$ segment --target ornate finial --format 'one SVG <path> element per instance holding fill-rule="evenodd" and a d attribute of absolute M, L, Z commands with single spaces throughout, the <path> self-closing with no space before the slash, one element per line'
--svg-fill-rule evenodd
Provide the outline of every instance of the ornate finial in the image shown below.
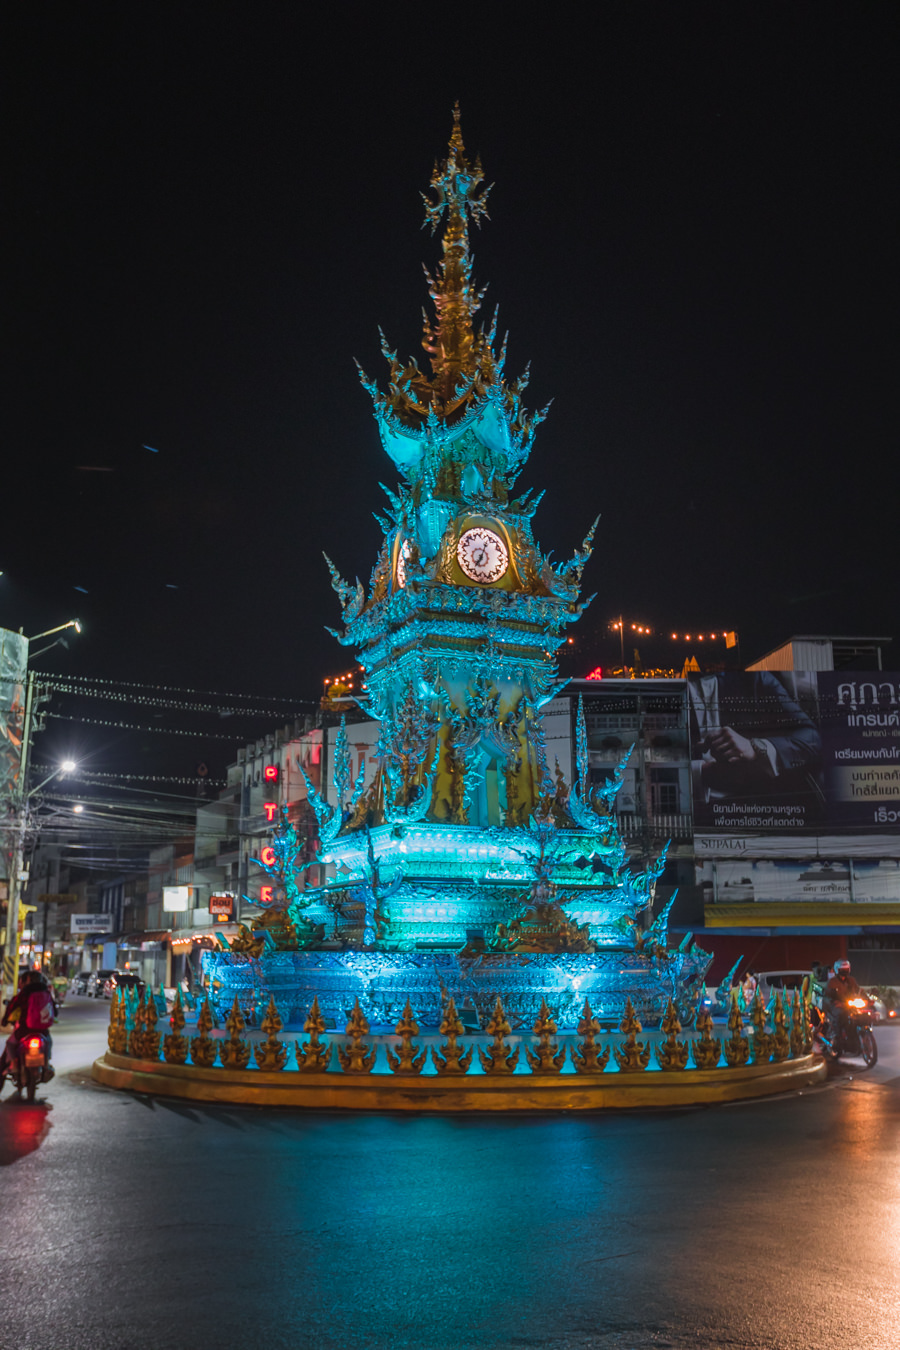
<path fill-rule="evenodd" d="M 633 1008 L 630 997 L 627 997 L 625 1013 L 620 1024 L 620 1030 L 626 1035 L 621 1047 L 613 1047 L 620 1073 L 645 1071 L 651 1056 L 651 1044 L 636 1040 L 636 1038 L 643 1028 Z"/>
<path fill-rule="evenodd" d="M 261 1023 L 261 1028 L 266 1034 L 266 1040 L 254 1047 L 255 1058 L 259 1069 L 263 1071 L 279 1071 L 284 1069 L 289 1051 L 278 1038 L 278 1034 L 282 1029 L 283 1024 L 274 1001 L 274 996 L 270 995 L 269 1003 L 264 1017 Z"/>
<path fill-rule="evenodd" d="M 689 1044 L 678 1039 L 683 1028 L 672 1000 L 669 999 L 666 1012 L 660 1024 L 661 1030 L 666 1036 L 665 1042 L 655 1048 L 661 1070 L 666 1071 L 677 1071 L 686 1069 L 689 1053 Z"/>
<path fill-rule="evenodd" d="M 754 1064 L 763 1064 L 768 1062 L 772 1054 L 773 1046 L 773 1036 L 767 1031 L 768 1013 L 761 996 L 758 992 L 753 1002 L 751 1012 L 751 1019 L 754 1028 L 752 1048 Z"/>
<path fill-rule="evenodd" d="M 347 1023 L 346 1033 L 350 1039 L 344 1046 L 338 1046 L 338 1055 L 341 1067 L 345 1073 L 367 1074 L 372 1072 L 377 1054 L 377 1047 L 363 1039 L 369 1034 L 369 1024 L 362 1011 L 357 997 Z"/>
<path fill-rule="evenodd" d="M 771 1040 L 772 1058 L 774 1062 L 780 1063 L 786 1060 L 791 1052 L 791 1038 L 787 1028 L 787 1020 L 790 1009 L 790 1004 L 785 1008 L 780 992 L 776 992 L 775 1000 L 772 1010 L 772 1018 L 774 1029 Z"/>
<path fill-rule="evenodd" d="M 182 1034 L 185 1026 L 185 1021 L 180 988 L 176 987 L 175 997 L 170 1020 L 171 1031 L 165 1035 L 163 1046 L 163 1054 L 167 1063 L 176 1064 L 186 1064 L 188 1052 L 188 1039 Z"/>
<path fill-rule="evenodd" d="M 450 997 L 445 1008 L 440 1026 L 440 1033 L 448 1038 L 445 1044 L 439 1048 L 444 1053 L 440 1053 L 435 1048 L 431 1048 L 431 1057 L 437 1073 L 441 1075 L 461 1075 L 468 1072 L 473 1057 L 474 1045 L 464 1052 L 457 1039 L 464 1033 L 464 1025 L 458 1016 L 454 999 Z"/>
<path fill-rule="evenodd" d="M 310 1038 L 308 1042 L 296 1042 L 296 1055 L 299 1072 L 327 1071 L 331 1057 L 331 1047 L 329 1043 L 323 1042 L 319 1039 L 327 1026 L 319 1008 L 317 996 L 314 996 L 309 1013 L 304 1023 L 303 1030 L 308 1033 Z"/>
<path fill-rule="evenodd" d="M 606 1068 L 610 1055 L 610 1045 L 601 1050 L 596 1043 L 596 1039 L 600 1032 L 600 1023 L 594 1015 L 589 1001 L 585 999 L 582 1015 L 577 1025 L 577 1033 L 584 1038 L 576 1048 L 572 1048 L 572 1060 L 576 1073 L 602 1073 Z"/>
<path fill-rule="evenodd" d="M 727 1025 L 731 1034 L 729 1038 L 723 1041 L 723 1050 L 728 1067 L 742 1067 L 747 1064 L 750 1052 L 749 1040 L 743 1033 L 744 1029 L 739 1002 L 737 993 L 732 992 L 731 1002 Z"/>
<path fill-rule="evenodd" d="M 240 1036 L 245 1027 L 245 1021 L 236 995 L 231 1010 L 225 1024 L 230 1036 L 220 1045 L 220 1057 L 223 1068 L 246 1069 L 251 1055 L 251 1046 Z"/>
<path fill-rule="evenodd" d="M 791 1023 L 790 1038 L 790 1049 L 791 1057 L 798 1058 L 802 1056 L 804 1052 L 803 1013 L 803 1000 L 801 992 L 797 990 L 791 999 L 790 1012 Z"/>
<path fill-rule="evenodd" d="M 514 1072 L 519 1059 L 520 1047 L 513 1050 L 503 1037 L 510 1034 L 511 1028 L 501 1001 L 498 995 L 492 1016 L 485 1029 L 492 1037 L 492 1041 L 486 1052 L 478 1049 L 479 1056 L 484 1074 L 510 1074 Z"/>
<path fill-rule="evenodd" d="M 117 987 L 114 991 L 110 1008 L 110 1023 L 108 1035 L 108 1042 L 110 1051 L 119 1054 L 127 1053 L 128 1035 L 124 997 L 124 991 Z"/>
<path fill-rule="evenodd" d="M 359 367 L 361 381 L 373 400 L 383 444 L 399 469 L 412 482 L 422 471 L 426 443 L 441 439 L 444 432 L 489 401 L 504 422 L 508 439 L 502 452 L 483 447 L 495 480 L 490 492 L 507 491 L 529 453 L 535 430 L 547 412 L 527 414 L 521 398 L 528 381 L 527 374 L 508 384 L 504 377 L 506 339 L 495 352 L 496 320 L 476 332 L 473 321 L 485 293 L 474 285 L 468 223 L 488 218 L 487 199 L 492 186 L 485 184 L 480 158 L 470 160 L 465 152 L 457 103 L 446 158 L 434 165 L 428 193 L 423 193 L 425 224 L 434 232 L 443 223 L 442 257 L 432 276 L 426 267 L 426 278 L 436 313 L 434 319 L 423 313 L 423 346 L 431 361 L 431 375 L 412 360 L 403 365 L 382 334 L 382 352 L 389 364 L 388 391 L 381 395 L 377 385 Z M 571 590 L 575 574 L 583 564 L 577 555 L 558 584 Z M 333 578 L 345 604 L 355 604 L 344 582 Z M 355 617 L 345 611 L 345 623 Z"/>
<path fill-rule="evenodd" d="M 413 1039 L 419 1032 L 419 1027 L 415 1019 L 409 998 L 407 998 L 403 1013 L 395 1028 L 395 1034 L 401 1039 L 397 1055 L 386 1045 L 386 1054 L 391 1071 L 396 1074 L 421 1074 L 427 1055 L 427 1049 L 421 1048 Z"/>
<path fill-rule="evenodd" d="M 191 1063 L 198 1067 L 210 1068 L 214 1066 L 217 1057 L 219 1053 L 220 1042 L 209 1035 L 213 1022 L 208 997 L 204 1002 L 198 1017 L 197 1027 L 198 1035 L 191 1039 Z"/>
<path fill-rule="evenodd" d="M 426 194 L 422 194 L 426 210 L 425 224 L 430 224 L 434 234 L 446 209 L 448 213 L 448 223 L 443 250 L 448 251 L 448 239 L 460 229 L 466 236 L 466 212 L 477 224 L 482 217 L 487 218 L 486 201 L 492 185 L 477 190 L 483 181 L 483 173 L 479 157 L 471 165 L 466 157 L 460 123 L 460 111 L 458 101 L 453 110 L 454 125 L 448 145 L 449 154 L 442 163 L 435 163 L 430 185 L 438 200 L 432 202 Z"/>
<path fill-rule="evenodd" d="M 469 250 L 468 222 L 488 218 L 486 203 L 491 186 L 483 186 L 483 173 L 479 158 L 472 163 L 466 157 L 461 130 L 458 102 L 454 109 L 454 124 L 446 159 L 434 166 L 430 186 L 434 198 L 422 193 L 425 206 L 425 223 L 434 232 L 447 213 L 442 244 L 443 257 L 434 277 L 427 274 L 430 294 L 436 308 L 436 324 L 425 323 L 423 346 L 430 357 L 434 374 L 433 391 L 445 406 L 453 400 L 460 386 L 470 382 L 476 370 L 472 321 L 484 294 L 473 286 L 472 260 Z"/>
<path fill-rule="evenodd" d="M 566 1056 L 566 1048 L 564 1044 L 561 1050 L 553 1039 L 557 1032 L 557 1025 L 544 998 L 542 998 L 539 1015 L 534 1025 L 534 1033 L 538 1040 L 537 1047 L 534 1053 L 526 1047 L 525 1051 L 527 1060 L 533 1073 L 557 1074 L 561 1072 Z"/>
<path fill-rule="evenodd" d="M 143 1042 L 145 1026 L 145 993 L 142 987 L 133 1015 L 132 1025 L 128 1039 L 128 1054 L 135 1058 L 143 1058 Z"/>

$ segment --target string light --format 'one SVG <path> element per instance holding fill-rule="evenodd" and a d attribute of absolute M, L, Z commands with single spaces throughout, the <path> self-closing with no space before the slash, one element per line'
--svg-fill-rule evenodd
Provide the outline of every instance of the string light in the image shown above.
<path fill-rule="evenodd" d="M 195 788 L 199 781 L 215 786 L 227 786 L 227 780 L 208 776 L 201 778 L 197 776 L 192 777 L 163 775 L 144 775 L 79 769 L 67 776 L 81 781 L 102 783 L 107 781 L 113 783 L 120 781 L 177 784 Z M 36 766 L 36 770 L 43 771 L 43 766 Z"/>
<path fill-rule="evenodd" d="M 686 633 L 671 632 L 671 640 L 682 640 L 687 642 L 696 641 L 725 641 L 727 645 L 736 645 L 736 633 L 732 630 L 721 629 L 714 632 Z"/>
<path fill-rule="evenodd" d="M 68 694 L 139 706 L 160 708 L 168 710 L 213 713 L 221 716 L 230 715 L 258 716 L 272 718 L 274 709 L 257 708 L 236 708 L 219 705 L 149 697 L 145 695 L 130 694 L 97 688 L 74 686 L 67 681 L 49 680 L 46 687 L 53 692 Z"/>
<path fill-rule="evenodd" d="M 223 740 L 232 743 L 243 739 L 235 733 L 230 734 L 173 728 L 146 726 L 107 720 L 77 717 L 47 711 L 41 714 L 47 718 L 85 725 L 89 725 L 151 733 L 183 736 L 198 740 Z"/>
<path fill-rule="evenodd" d="M 84 683 L 122 688 L 141 689 L 165 693 L 177 693 L 216 698 L 231 699 L 247 699 L 259 702 L 267 702 L 287 704 L 302 704 L 312 707 L 316 705 L 314 700 L 263 694 L 229 693 L 172 686 L 108 679 L 104 677 L 74 674 L 70 674 L 65 677 L 68 682 L 78 681 Z M 53 672 L 37 672 L 40 681 L 53 683 L 55 678 Z"/>

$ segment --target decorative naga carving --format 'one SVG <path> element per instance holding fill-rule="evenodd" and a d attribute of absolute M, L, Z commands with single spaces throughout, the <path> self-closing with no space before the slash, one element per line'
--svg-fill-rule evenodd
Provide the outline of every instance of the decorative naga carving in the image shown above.
<path fill-rule="evenodd" d="M 533 1073 L 559 1074 L 566 1060 L 566 1049 L 564 1044 L 561 1050 L 553 1039 L 557 1032 L 557 1025 L 550 1012 L 546 999 L 542 999 L 539 1015 L 534 1025 L 534 1032 L 538 1039 L 535 1053 L 526 1047 L 526 1058 Z"/>
<path fill-rule="evenodd" d="M 688 1042 L 678 1039 L 682 1029 L 674 1004 L 670 998 L 666 1012 L 661 1024 L 661 1029 L 666 1035 L 666 1041 L 657 1047 L 656 1054 L 661 1070 L 672 1071 L 684 1070 L 687 1066 L 690 1048 Z"/>
<path fill-rule="evenodd" d="M 440 1033 L 447 1038 L 447 1042 L 440 1047 L 440 1052 L 432 1047 L 431 1058 L 438 1075 L 464 1075 L 469 1071 L 475 1047 L 471 1047 L 466 1051 L 460 1046 L 458 1038 L 464 1033 L 464 1026 L 458 1015 L 454 999 L 450 997 L 446 1005 L 440 1026 Z"/>
<path fill-rule="evenodd" d="M 730 1037 L 723 1041 L 723 1050 L 728 1067 L 741 1067 L 747 1064 L 750 1052 L 749 1039 L 742 1034 L 744 1029 L 737 997 L 733 992 L 731 999 L 731 1005 L 728 1018 L 728 1028 L 731 1033 Z"/>
<path fill-rule="evenodd" d="M 309 1041 L 296 1043 L 296 1055 L 299 1072 L 323 1072 L 327 1070 L 331 1057 L 331 1047 L 329 1043 L 321 1042 L 320 1038 L 325 1029 L 325 1021 L 319 1009 L 318 998 L 314 997 L 309 1013 L 304 1023 L 303 1029 L 309 1036 Z"/>
<path fill-rule="evenodd" d="M 636 1038 L 643 1028 L 635 1013 L 629 997 L 626 1002 L 626 1010 L 619 1028 L 626 1036 L 621 1046 L 614 1046 L 614 1055 L 621 1073 L 640 1072 L 646 1070 L 651 1054 L 650 1043 L 638 1042 Z"/>
<path fill-rule="evenodd" d="M 197 1025 L 197 1035 L 191 1039 L 191 1058 L 193 1065 L 203 1068 L 212 1068 L 215 1064 L 218 1054 L 220 1043 L 209 1035 L 213 1021 L 208 999 L 206 999 L 199 1013 Z"/>
<path fill-rule="evenodd" d="M 511 1028 L 501 1001 L 498 996 L 492 1016 L 485 1029 L 492 1038 L 491 1045 L 484 1052 L 479 1046 L 478 1053 L 484 1074 L 506 1075 L 514 1072 L 519 1058 L 520 1046 L 513 1051 L 504 1037 L 510 1034 Z"/>
<path fill-rule="evenodd" d="M 221 1042 L 220 1053 L 222 1067 L 231 1069 L 245 1069 L 250 1061 L 251 1047 L 240 1035 L 245 1028 L 245 1022 L 236 996 L 226 1024 L 228 1038 Z"/>
<path fill-rule="evenodd" d="M 694 1064 L 700 1070 L 716 1068 L 720 1061 L 722 1050 L 720 1039 L 712 1036 L 713 1021 L 711 1013 L 708 1008 L 698 1013 L 696 1020 L 696 1030 L 700 1032 L 699 1037 L 695 1037 L 692 1042 L 691 1048 Z"/>
<path fill-rule="evenodd" d="M 254 1047 L 254 1056 L 259 1069 L 265 1071 L 279 1071 L 284 1069 L 288 1055 L 288 1050 L 278 1037 L 283 1025 L 275 1004 L 274 997 L 270 996 L 269 1003 L 260 1027 L 266 1034 L 265 1041 Z"/>
<path fill-rule="evenodd" d="M 365 1042 L 364 1037 L 368 1036 L 370 1029 L 357 998 L 354 1003 L 346 1028 L 346 1034 L 350 1039 L 342 1046 L 338 1045 L 338 1055 L 341 1067 L 345 1073 L 356 1074 L 371 1074 L 377 1055 L 377 1047 Z"/>
<path fill-rule="evenodd" d="M 591 1073 L 601 1073 L 606 1069 L 612 1048 L 608 1045 L 601 1051 L 595 1041 L 601 1030 L 599 1021 L 595 1018 L 590 1004 L 586 998 L 577 1030 L 582 1039 L 577 1048 L 572 1048 L 572 1059 L 575 1070 L 578 1074 Z"/>
<path fill-rule="evenodd" d="M 400 1045 L 396 1054 L 387 1046 L 386 1053 L 391 1071 L 396 1074 L 420 1075 L 427 1058 L 427 1050 L 415 1043 L 413 1038 L 419 1034 L 419 1028 L 414 1016 L 409 998 L 407 998 L 403 1013 L 395 1028 L 395 1033 L 400 1039 Z"/>
<path fill-rule="evenodd" d="M 185 1064 L 187 1059 L 189 1047 L 187 1038 L 182 1034 L 185 1026 L 185 1021 L 180 988 L 176 988 L 175 996 L 170 1021 L 171 1031 L 165 1035 L 163 1043 L 163 1055 L 167 1063 L 174 1064 Z"/>

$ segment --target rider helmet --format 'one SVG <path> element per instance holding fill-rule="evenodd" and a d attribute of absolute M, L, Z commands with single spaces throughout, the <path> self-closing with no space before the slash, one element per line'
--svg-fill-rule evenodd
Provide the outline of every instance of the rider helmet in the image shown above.
<path fill-rule="evenodd" d="M 851 967 L 849 960 L 845 959 L 839 959 L 834 964 L 834 970 L 835 976 L 850 975 Z"/>

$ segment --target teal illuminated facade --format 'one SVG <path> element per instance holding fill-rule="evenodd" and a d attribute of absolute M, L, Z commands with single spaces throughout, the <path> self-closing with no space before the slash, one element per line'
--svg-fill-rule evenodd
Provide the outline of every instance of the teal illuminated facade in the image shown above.
<path fill-rule="evenodd" d="M 283 1018 L 301 1021 L 316 993 L 322 1010 L 341 1020 L 356 996 L 375 1024 L 395 1022 L 408 994 L 423 1024 L 436 1023 L 448 995 L 482 1021 L 499 992 L 509 1015 L 531 1022 L 545 996 L 561 1026 L 573 1025 L 586 995 L 599 1017 L 620 1018 L 628 996 L 644 1021 L 658 1021 L 671 997 L 686 1017 L 694 1008 L 710 958 L 695 948 L 668 952 L 665 914 L 652 919 L 653 893 L 665 856 L 647 870 L 631 870 L 612 809 L 621 778 L 593 786 L 580 710 L 575 781 L 570 787 L 549 761 L 541 710 L 562 687 L 554 655 L 588 602 L 581 598 L 581 575 L 590 554 L 593 526 L 570 561 L 556 566 L 540 551 L 530 524 L 540 497 L 516 489 L 543 413 L 529 414 L 521 401 L 528 377 L 507 381 L 495 324 L 475 329 L 482 294 L 474 284 L 468 225 L 487 215 L 481 165 L 466 158 L 456 114 L 447 159 L 434 170 L 425 221 L 443 229 L 441 262 L 428 281 L 436 317 L 425 320 L 423 343 L 432 371 L 401 362 L 382 337 L 389 372 L 386 392 L 360 372 L 373 402 L 381 442 L 399 477 L 379 518 L 384 540 L 368 585 L 346 583 L 329 560 L 344 622 L 335 636 L 356 655 L 365 672 L 365 709 L 380 725 L 374 779 L 352 781 L 346 735 L 339 735 L 334 767 L 335 806 L 307 780 L 321 840 L 320 860 L 333 866 L 333 877 L 322 887 L 298 891 L 291 878 L 272 869 L 275 903 L 287 908 L 288 934 L 262 925 L 265 946 L 207 958 L 221 1005 L 238 995 L 246 1005 L 274 993 Z M 276 858 L 292 857 L 290 842 L 277 835 Z"/>

